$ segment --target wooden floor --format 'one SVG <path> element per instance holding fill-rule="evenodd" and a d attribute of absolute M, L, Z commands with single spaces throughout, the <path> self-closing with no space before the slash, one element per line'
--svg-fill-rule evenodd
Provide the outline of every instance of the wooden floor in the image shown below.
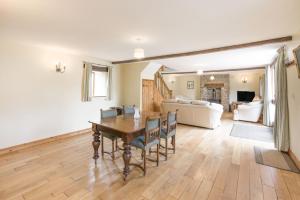
<path fill-rule="evenodd" d="M 33 147 L 25 150 L 0 157 L 0 200 L 7 199 L 25 200 L 36 199 L 40 200 L 49 199 L 57 200 L 72 199 L 115 199 L 146 200 L 161 199 L 165 200 L 190 199 L 237 199 L 246 200 L 251 199 L 255 200 L 268 199 L 300 199 L 300 175 L 293 173 L 264 166 L 255 163 L 253 145 L 266 145 L 228 136 L 234 122 L 228 119 L 223 119 L 221 127 L 211 130 L 179 125 L 177 137 L 177 151 L 175 155 L 171 154 L 169 160 L 165 162 L 161 156 L 160 166 L 156 167 L 154 163 L 149 162 L 148 173 L 145 178 L 139 169 L 134 169 L 130 175 L 127 183 L 123 183 L 122 174 L 123 162 L 121 157 L 114 162 L 107 156 L 99 160 L 98 167 L 95 167 L 94 162 L 91 158 L 93 153 L 91 145 L 92 135 L 85 135 Z M 134 155 L 133 162 L 140 162 L 140 151 L 133 149 Z M 104 148 L 108 149 L 111 145 L 107 143 Z"/>

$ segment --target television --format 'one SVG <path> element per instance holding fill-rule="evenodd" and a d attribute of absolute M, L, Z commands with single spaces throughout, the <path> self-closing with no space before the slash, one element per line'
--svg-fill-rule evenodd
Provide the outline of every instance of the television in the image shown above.
<path fill-rule="evenodd" d="M 255 96 L 255 92 L 249 91 L 237 91 L 237 101 L 242 102 L 252 102 L 252 100 L 253 100 Z"/>

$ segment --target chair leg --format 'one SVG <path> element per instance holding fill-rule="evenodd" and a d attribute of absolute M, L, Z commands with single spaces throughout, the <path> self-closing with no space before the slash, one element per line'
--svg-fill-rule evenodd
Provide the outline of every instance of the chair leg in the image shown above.
<path fill-rule="evenodd" d="M 168 156 L 168 140 L 166 137 L 165 142 L 165 160 L 167 160 Z"/>
<path fill-rule="evenodd" d="M 151 155 L 151 146 L 149 149 L 149 155 Z"/>
<path fill-rule="evenodd" d="M 157 155 L 157 166 L 159 166 L 159 144 L 157 144 L 157 153 L 156 151 Z"/>
<path fill-rule="evenodd" d="M 113 139 L 112 142 L 112 160 L 115 160 L 115 143 Z"/>
<path fill-rule="evenodd" d="M 173 152 L 175 155 L 175 143 L 176 145 L 175 141 L 176 143 L 175 134 L 172 138 Z"/>
<path fill-rule="evenodd" d="M 144 164 L 144 177 L 146 174 L 146 150 L 143 150 Z"/>
<path fill-rule="evenodd" d="M 104 156 L 104 138 L 102 134 L 101 135 L 101 152 L 103 158 Z"/>

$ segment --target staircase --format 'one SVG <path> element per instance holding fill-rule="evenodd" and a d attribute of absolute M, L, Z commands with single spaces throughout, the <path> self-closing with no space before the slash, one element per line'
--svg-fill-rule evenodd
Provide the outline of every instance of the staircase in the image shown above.
<path fill-rule="evenodd" d="M 171 99 L 172 97 L 172 90 L 169 89 L 163 78 L 161 74 L 162 70 L 163 72 L 165 68 L 163 65 L 155 74 L 154 80 L 154 84 L 156 88 L 160 94 L 163 99 Z"/>

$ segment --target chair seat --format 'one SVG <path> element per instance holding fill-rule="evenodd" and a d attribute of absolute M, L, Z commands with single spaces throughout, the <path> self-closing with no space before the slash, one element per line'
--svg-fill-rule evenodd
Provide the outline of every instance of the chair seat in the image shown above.
<path fill-rule="evenodd" d="M 143 136 L 138 136 L 140 137 L 136 137 L 131 143 L 132 146 L 145 150 L 146 150 L 153 146 L 154 145 L 160 144 L 159 143 L 159 141 L 160 140 L 156 139 L 148 143 L 146 146 L 144 145 L 145 141 L 145 137 Z"/>
<path fill-rule="evenodd" d="M 102 135 L 104 135 L 102 136 L 111 140 L 114 140 L 118 138 L 118 137 L 109 133 L 105 132 L 101 132 Z"/>
<path fill-rule="evenodd" d="M 166 128 L 162 128 L 161 131 L 160 137 L 165 139 L 168 138 L 169 138 L 175 135 L 176 134 L 175 130 L 174 130 L 167 134 L 167 129 Z"/>

